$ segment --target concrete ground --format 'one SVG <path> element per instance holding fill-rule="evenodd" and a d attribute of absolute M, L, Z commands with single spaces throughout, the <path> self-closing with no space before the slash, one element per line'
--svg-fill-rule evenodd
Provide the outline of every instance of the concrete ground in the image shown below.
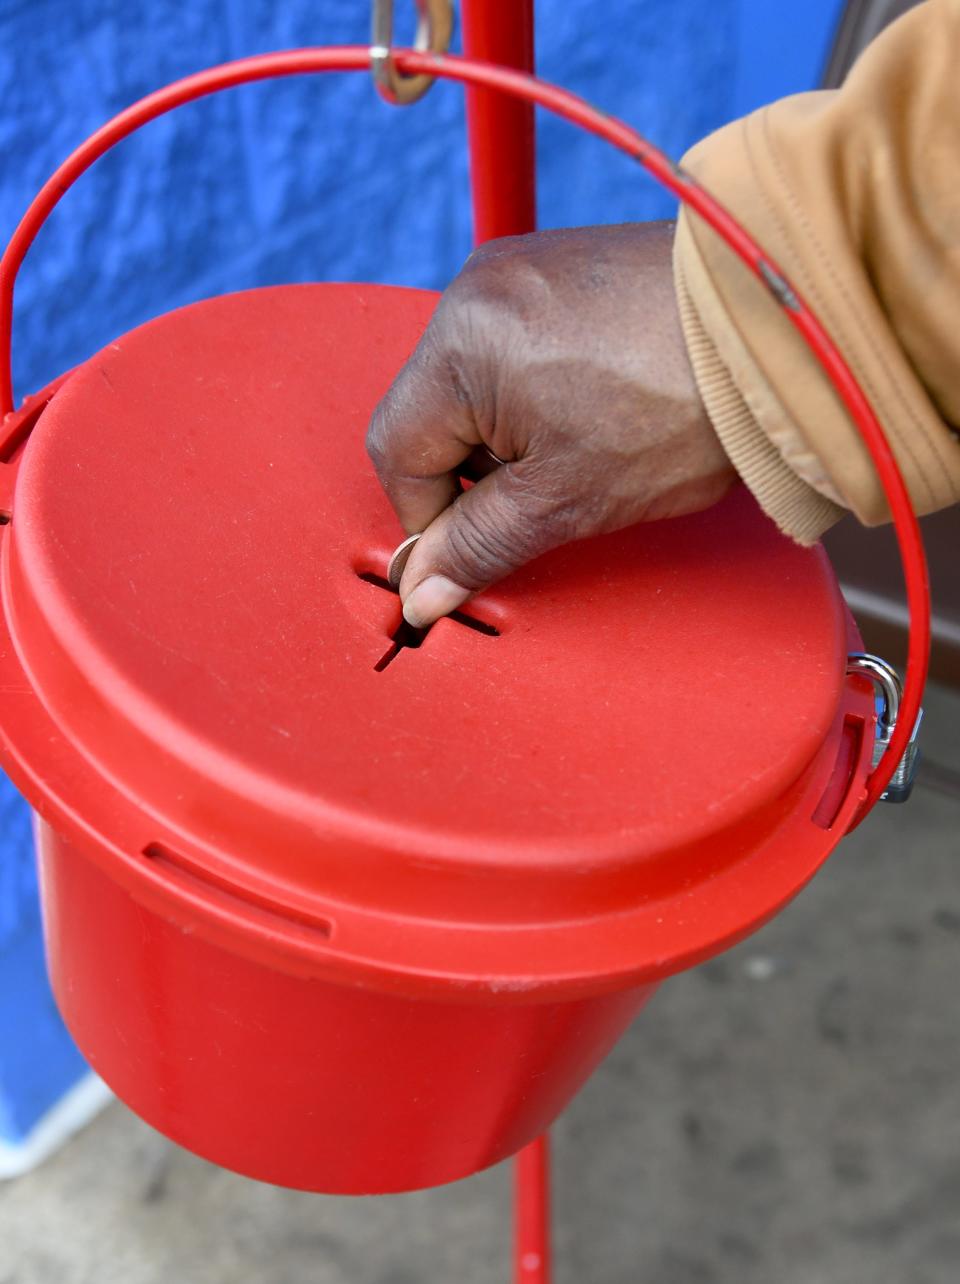
<path fill-rule="evenodd" d="M 928 700 L 927 779 L 905 808 L 881 807 L 843 846 L 806 892 L 771 925 L 737 950 L 666 986 L 555 1130 L 557 1279 L 562 1284 L 944 1284 L 960 1279 L 960 699 L 933 689 Z M 509 1280 L 509 1169 L 503 1167 L 447 1189 L 386 1199 L 344 1200 L 286 1192 L 242 1180 L 177 1150 L 117 1104 L 38 1172 L 0 1187 L 0 1284 L 492 1284 Z"/>

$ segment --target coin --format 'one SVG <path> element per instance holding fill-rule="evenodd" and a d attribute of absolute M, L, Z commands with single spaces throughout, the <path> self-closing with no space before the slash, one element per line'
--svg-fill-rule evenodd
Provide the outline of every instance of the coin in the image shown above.
<path fill-rule="evenodd" d="M 414 533 L 406 538 L 397 548 L 392 555 L 388 564 L 387 577 L 390 584 L 393 588 L 398 588 L 406 565 L 413 548 L 421 536 L 420 533 Z"/>

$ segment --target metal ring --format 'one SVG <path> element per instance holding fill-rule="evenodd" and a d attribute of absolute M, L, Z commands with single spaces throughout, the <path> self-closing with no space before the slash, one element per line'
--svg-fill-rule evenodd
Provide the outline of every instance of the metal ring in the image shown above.
<path fill-rule="evenodd" d="M 493 461 L 498 465 L 505 465 L 511 461 L 506 460 L 496 455 L 490 447 L 486 446 L 484 448 L 487 454 L 490 458 Z"/>
<path fill-rule="evenodd" d="M 372 27 L 370 55 L 372 77 L 380 96 L 393 105 L 408 105 L 422 97 L 433 83 L 435 78 L 423 73 L 411 76 L 401 74 L 396 68 L 392 56 L 393 0 L 373 0 Z M 442 55 L 448 51 L 453 27 L 453 0 L 415 0 L 418 12 L 418 21 L 414 47 L 417 52 L 429 52 Z"/>

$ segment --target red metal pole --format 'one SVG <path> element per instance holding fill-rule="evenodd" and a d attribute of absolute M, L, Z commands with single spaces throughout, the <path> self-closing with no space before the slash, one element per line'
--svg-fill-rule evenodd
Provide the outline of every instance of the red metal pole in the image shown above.
<path fill-rule="evenodd" d="M 483 88 L 469 86 L 465 93 L 475 245 L 499 237 L 529 233 L 536 228 L 535 116 L 532 104 Z M 549 1142 L 545 1134 L 520 1152 L 514 1162 L 515 1206 L 515 1284 L 551 1284 Z M 534 73 L 534 0 L 462 0 L 461 15 L 464 56 Z"/>
<path fill-rule="evenodd" d="M 520 1152 L 515 1161 L 515 1284 L 551 1284 L 550 1222 L 549 1137 L 545 1134 Z"/>
<path fill-rule="evenodd" d="M 474 238 L 476 245 L 497 237 L 527 233 L 536 229 L 536 206 L 534 110 L 532 104 L 492 90 L 470 86 L 466 95 L 467 125 L 474 220 Z M 532 73 L 534 65 L 533 0 L 462 0 L 461 19 L 465 56 Z"/>

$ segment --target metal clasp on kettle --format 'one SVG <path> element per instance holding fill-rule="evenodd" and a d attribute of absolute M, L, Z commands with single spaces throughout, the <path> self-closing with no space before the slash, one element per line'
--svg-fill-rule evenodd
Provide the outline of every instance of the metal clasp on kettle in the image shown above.
<path fill-rule="evenodd" d="M 385 100 L 393 105 L 408 105 L 423 96 L 433 83 L 433 77 L 428 75 L 403 75 L 395 67 L 391 51 L 393 23 L 393 0 L 373 0 L 370 56 L 371 60 L 371 72 L 378 91 Z M 418 23 L 414 46 L 417 51 L 444 54 L 448 51 L 453 27 L 453 13 L 452 0 L 416 0 Z"/>
<path fill-rule="evenodd" d="M 847 673 L 866 677 L 873 682 L 878 699 L 876 736 L 871 767 L 876 768 L 888 746 L 898 719 L 902 694 L 902 682 L 895 668 L 880 657 L 865 653 L 850 653 L 847 660 Z M 884 793 L 880 796 L 882 801 L 901 803 L 907 801 L 912 791 L 920 758 L 918 738 L 924 711 L 920 708 L 907 747 Z"/>

